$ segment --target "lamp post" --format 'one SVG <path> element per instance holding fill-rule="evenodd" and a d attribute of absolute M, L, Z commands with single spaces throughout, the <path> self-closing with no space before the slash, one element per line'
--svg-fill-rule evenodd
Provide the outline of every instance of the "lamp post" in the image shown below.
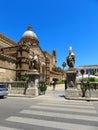
<path fill-rule="evenodd" d="M 88 79 L 89 81 L 90 74 L 90 70 L 88 70 Z"/>
<path fill-rule="evenodd" d="M 85 72 L 84 69 L 81 69 L 80 71 L 82 75 L 82 88 L 81 86 L 82 92 L 82 97 L 85 97 L 86 88 L 84 87 L 83 80 L 83 76 Z"/>
<path fill-rule="evenodd" d="M 85 71 L 83 70 L 85 69 L 81 69 L 80 71 L 82 75 L 82 84 L 83 82 L 83 76 Z"/>

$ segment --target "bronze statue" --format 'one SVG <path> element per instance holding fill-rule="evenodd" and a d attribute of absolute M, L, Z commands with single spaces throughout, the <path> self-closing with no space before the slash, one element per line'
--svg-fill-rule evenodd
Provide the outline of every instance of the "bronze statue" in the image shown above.
<path fill-rule="evenodd" d="M 69 50 L 69 54 L 66 59 L 67 60 L 67 64 L 69 67 L 70 68 L 74 68 L 75 60 L 75 56 L 73 52 L 72 51 L 72 47 L 70 47 Z"/>

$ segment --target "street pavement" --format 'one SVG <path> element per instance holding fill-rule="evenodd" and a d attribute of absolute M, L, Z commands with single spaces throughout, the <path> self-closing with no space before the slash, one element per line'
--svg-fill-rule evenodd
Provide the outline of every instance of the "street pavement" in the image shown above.
<path fill-rule="evenodd" d="M 66 100 L 64 97 L 64 87 L 63 85 L 61 86 L 56 86 L 55 90 L 52 89 L 52 87 L 48 87 L 48 89 L 45 95 L 37 96 L 39 97 L 32 98 L 32 102 L 29 106 L 22 109 L 16 113 L 14 115 L 14 113 L 6 118 L 5 119 L 6 125 L 4 125 L 0 124 L 0 130 L 98 130 L 98 112 L 97 110 L 98 106 L 97 102 L 91 102 L 75 100 Z"/>

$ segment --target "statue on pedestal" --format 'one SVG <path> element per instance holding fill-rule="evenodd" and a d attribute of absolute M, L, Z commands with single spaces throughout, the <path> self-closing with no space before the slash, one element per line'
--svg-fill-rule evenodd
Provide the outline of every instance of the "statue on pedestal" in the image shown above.
<path fill-rule="evenodd" d="M 65 98 L 70 98 L 70 99 L 74 97 L 79 97 L 78 91 L 76 87 L 76 76 L 77 72 L 75 68 L 74 69 L 75 63 L 75 55 L 72 51 L 72 47 L 69 47 L 69 54 L 66 58 L 67 65 L 69 66 L 68 70 L 66 72 L 66 79 L 65 86 L 66 84 L 65 89 Z"/>
<path fill-rule="evenodd" d="M 29 83 L 28 87 L 29 85 L 28 89 L 28 93 L 29 91 L 33 94 L 34 93 L 37 97 L 38 95 L 38 89 L 39 83 L 40 75 L 38 71 L 38 56 L 36 55 L 34 55 L 30 61 L 29 67 L 30 69 L 28 75 L 29 79 Z"/>
<path fill-rule="evenodd" d="M 75 87 L 76 71 L 74 67 L 75 61 L 75 55 L 72 51 L 72 47 L 69 47 L 69 54 L 66 58 L 67 62 L 67 64 L 69 67 L 68 71 L 66 71 L 67 87 Z"/>

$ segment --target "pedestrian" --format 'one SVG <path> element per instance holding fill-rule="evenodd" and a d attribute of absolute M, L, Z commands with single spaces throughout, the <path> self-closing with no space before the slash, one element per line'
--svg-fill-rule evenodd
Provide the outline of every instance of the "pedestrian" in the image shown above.
<path fill-rule="evenodd" d="M 50 82 L 50 88 L 52 86 L 52 82 Z"/>
<path fill-rule="evenodd" d="M 55 81 L 53 81 L 53 90 L 55 90 L 55 85 L 56 85 Z"/>
<path fill-rule="evenodd" d="M 67 88 L 67 81 L 65 79 L 65 91 Z"/>

